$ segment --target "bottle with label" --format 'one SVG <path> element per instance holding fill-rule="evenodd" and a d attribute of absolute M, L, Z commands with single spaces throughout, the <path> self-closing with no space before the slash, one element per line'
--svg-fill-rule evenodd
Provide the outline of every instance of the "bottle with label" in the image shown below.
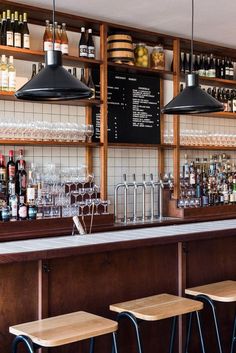
<path fill-rule="evenodd" d="M 16 47 L 21 48 L 22 46 L 21 38 L 22 40 L 20 29 L 19 22 L 18 11 L 15 11 L 14 16 L 14 25 L 13 29 L 14 43 L 14 47 Z"/>
<path fill-rule="evenodd" d="M 7 12 L 3 11 L 2 16 L 1 34 L 1 39 L 0 37 L 1 42 L 0 40 L 1 45 L 6 45 L 6 26 L 7 22 L 6 17 L 6 13 Z"/>
<path fill-rule="evenodd" d="M 18 216 L 19 220 L 26 220 L 27 218 L 27 205 L 26 207 L 24 196 L 20 196 L 19 199 L 19 203 Z"/>
<path fill-rule="evenodd" d="M 56 21 L 54 24 L 54 29 L 52 30 L 56 31 L 53 33 L 55 33 L 54 44 L 54 50 L 57 51 L 61 51 L 61 40 L 60 31 L 60 27 Z"/>
<path fill-rule="evenodd" d="M 6 205 L 2 207 L 2 221 L 5 222 L 10 221 L 10 210 L 9 206 Z"/>
<path fill-rule="evenodd" d="M 95 97 L 95 86 L 92 78 L 92 74 L 91 69 L 89 69 L 89 73 L 87 85 L 92 91 L 93 93 L 92 97 L 89 99 L 94 99 Z"/>
<path fill-rule="evenodd" d="M 9 200 L 10 196 L 15 194 L 16 192 L 16 188 L 15 179 L 14 177 L 10 176 L 8 180 L 8 198 Z"/>
<path fill-rule="evenodd" d="M 8 90 L 11 92 L 15 92 L 16 90 L 16 72 L 13 60 L 13 56 L 10 56 L 8 62 Z"/>
<path fill-rule="evenodd" d="M 231 57 L 229 60 L 229 78 L 230 80 L 234 80 L 234 66 L 232 62 Z"/>
<path fill-rule="evenodd" d="M 215 59 L 213 58 L 213 54 L 211 54 L 210 57 L 210 59 L 208 71 L 208 77 L 216 77 L 216 70 Z"/>
<path fill-rule="evenodd" d="M 80 81 L 86 85 L 87 85 L 87 83 L 85 77 L 85 72 L 83 68 L 81 68 L 81 76 Z"/>
<path fill-rule="evenodd" d="M 88 58 L 93 59 L 95 59 L 95 46 L 92 34 L 92 29 L 88 29 L 88 33 L 87 48 Z"/>
<path fill-rule="evenodd" d="M 189 166 L 187 154 L 185 154 L 185 162 L 183 168 L 183 178 L 186 180 L 190 179 L 189 178 Z"/>
<path fill-rule="evenodd" d="M 16 192 L 18 195 L 19 196 L 25 196 L 26 194 L 27 178 L 27 174 L 25 170 L 25 162 L 22 158 L 19 162 L 19 168 L 16 175 Z"/>
<path fill-rule="evenodd" d="M 225 61 L 223 58 L 221 61 L 220 73 L 220 77 L 221 79 L 225 79 Z"/>
<path fill-rule="evenodd" d="M 32 64 L 32 70 L 31 79 L 35 76 L 36 76 L 37 73 L 36 64 Z"/>
<path fill-rule="evenodd" d="M 206 75 L 205 71 L 204 62 L 203 54 L 200 54 L 200 59 L 199 68 L 198 72 L 199 76 L 204 76 Z"/>
<path fill-rule="evenodd" d="M 31 168 L 28 173 L 28 182 L 26 196 L 27 194 L 27 204 L 34 203 L 35 203 L 36 197 L 36 187 L 34 177 L 34 173 L 32 169 L 33 168 Z"/>
<path fill-rule="evenodd" d="M 62 55 L 68 55 L 68 38 L 66 30 L 66 24 L 64 23 L 62 23 L 61 38 L 61 49 Z"/>
<path fill-rule="evenodd" d="M 72 73 L 75 78 L 77 78 L 77 69 L 78 68 L 74 67 Z"/>
<path fill-rule="evenodd" d="M 28 219 L 31 220 L 35 220 L 37 216 L 37 208 L 35 204 L 31 202 L 28 206 Z"/>
<path fill-rule="evenodd" d="M 227 57 L 225 60 L 225 79 L 229 80 L 230 78 L 230 73 L 229 60 Z"/>
<path fill-rule="evenodd" d="M 23 17 L 22 34 L 22 47 L 25 49 L 30 49 L 30 34 L 27 21 L 27 13 L 23 13 Z"/>
<path fill-rule="evenodd" d="M 16 162 L 15 161 L 16 167 L 16 175 L 17 173 L 20 168 L 20 165 L 23 161 L 23 166 L 25 170 L 26 168 L 26 163 L 24 159 L 24 150 L 22 149 L 20 149 L 19 152 Z"/>
<path fill-rule="evenodd" d="M 4 156 L 1 153 L 0 155 L 0 194 L 5 195 L 6 195 L 6 188 L 7 178 L 7 174 L 6 169 Z"/>
<path fill-rule="evenodd" d="M 53 36 L 51 28 L 50 30 L 50 25 L 49 20 L 46 20 L 46 25 L 44 34 L 43 39 L 43 45 L 44 51 L 48 51 L 53 49 Z"/>
<path fill-rule="evenodd" d="M 0 73 L 0 90 L 4 91 L 8 91 L 8 73 L 7 60 L 5 55 L 3 55 L 1 56 Z"/>
<path fill-rule="evenodd" d="M 88 53 L 87 42 L 85 32 L 85 27 L 81 27 L 81 35 L 79 43 L 79 57 L 88 57 Z"/>
<path fill-rule="evenodd" d="M 18 198 L 16 194 L 17 193 L 12 193 L 9 197 L 10 216 L 10 221 L 16 221 L 18 216 Z"/>
<path fill-rule="evenodd" d="M 15 151 L 11 150 L 9 152 L 9 160 L 7 164 L 7 179 L 9 182 L 10 178 L 13 178 L 15 181 L 15 167 L 14 156 L 14 152 Z"/>
<path fill-rule="evenodd" d="M 7 10 L 7 14 L 6 29 L 6 45 L 9 46 L 13 46 L 14 41 L 13 38 L 13 29 L 11 23 L 11 14 L 10 10 Z"/>
<path fill-rule="evenodd" d="M 196 173 L 195 168 L 193 160 L 190 164 L 189 171 L 189 182 L 191 186 L 195 186 L 196 182 Z"/>
<path fill-rule="evenodd" d="M 19 30 L 21 34 L 21 42 L 23 48 L 23 36 L 22 32 L 23 26 L 23 17 L 21 13 L 19 16 Z"/>

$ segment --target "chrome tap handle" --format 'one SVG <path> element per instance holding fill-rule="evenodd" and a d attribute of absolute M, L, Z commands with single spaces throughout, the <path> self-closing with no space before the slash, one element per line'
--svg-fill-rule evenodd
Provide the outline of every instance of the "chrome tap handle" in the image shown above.
<path fill-rule="evenodd" d="M 123 174 L 123 182 L 126 182 L 127 180 L 127 178 L 126 174 Z"/>
<path fill-rule="evenodd" d="M 146 176 L 144 172 L 142 175 L 143 182 L 147 181 L 146 180 Z"/>
<path fill-rule="evenodd" d="M 150 173 L 150 181 L 153 182 L 153 175 L 154 174 Z"/>

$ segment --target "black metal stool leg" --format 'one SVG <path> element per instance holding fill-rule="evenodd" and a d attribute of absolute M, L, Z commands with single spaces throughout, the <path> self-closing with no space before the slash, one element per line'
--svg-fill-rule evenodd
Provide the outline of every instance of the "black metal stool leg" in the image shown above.
<path fill-rule="evenodd" d="M 94 337 L 90 338 L 90 340 L 89 353 L 94 353 L 94 350 L 95 338 Z"/>
<path fill-rule="evenodd" d="M 112 335 L 112 353 L 118 353 L 117 344 L 116 336 L 116 332 L 113 332 Z"/>
<path fill-rule="evenodd" d="M 191 313 L 187 316 L 189 317 L 188 322 L 188 326 L 186 338 L 185 349 L 185 353 L 188 353 L 189 347 L 190 338 L 191 334 L 192 323 L 192 319 L 193 313 Z"/>
<path fill-rule="evenodd" d="M 219 330 L 219 326 L 217 318 L 216 313 L 215 307 L 213 302 L 208 296 L 199 294 L 201 295 L 198 295 L 194 298 L 202 301 L 205 303 L 209 304 L 209 306 L 210 306 L 213 318 L 215 330 L 217 342 L 218 344 L 219 353 L 223 353 L 223 351 L 221 339 Z"/>
<path fill-rule="evenodd" d="M 34 347 L 33 343 L 29 337 L 22 335 L 18 335 L 20 336 L 16 336 L 13 342 L 12 347 L 12 353 L 17 353 L 17 351 L 19 343 L 23 343 L 28 353 L 34 353 Z"/>
<path fill-rule="evenodd" d="M 133 326 L 135 330 L 136 338 L 137 343 L 138 353 L 142 353 L 143 352 L 141 338 L 139 331 L 139 326 L 137 320 L 135 316 L 128 312 L 120 312 L 117 317 L 117 321 L 119 322 L 121 318 L 126 318 L 131 321 L 131 323 Z"/>
<path fill-rule="evenodd" d="M 233 327 L 232 338 L 230 353 L 233 353 L 234 351 L 235 346 L 236 342 L 236 313 L 235 315 Z"/>
<path fill-rule="evenodd" d="M 174 344 L 176 329 L 176 325 L 177 317 L 175 317 L 177 316 L 173 317 L 172 322 L 171 334 L 170 341 L 169 353 L 173 353 Z"/>
<path fill-rule="evenodd" d="M 203 337 L 202 332 L 200 318 L 199 313 L 197 310 L 195 313 L 196 316 L 198 329 L 200 341 L 202 352 L 203 353 L 205 353 L 205 346 Z"/>

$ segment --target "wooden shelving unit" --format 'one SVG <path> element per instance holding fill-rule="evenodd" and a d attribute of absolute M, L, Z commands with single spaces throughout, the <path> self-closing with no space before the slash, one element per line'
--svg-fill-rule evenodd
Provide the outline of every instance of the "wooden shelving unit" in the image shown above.
<path fill-rule="evenodd" d="M 0 145 L 20 145 L 35 146 L 33 145 L 40 146 L 56 146 L 83 147 L 89 147 L 89 148 L 102 146 L 102 143 L 98 142 L 90 142 L 92 143 L 86 142 L 60 141 L 44 140 L 40 141 L 36 140 L 28 140 L 10 139 L 6 140 L 4 139 L 0 139 Z"/>
<path fill-rule="evenodd" d="M 160 77 L 161 81 L 160 103 L 163 107 L 164 101 L 163 93 L 164 89 L 164 80 L 173 80 L 173 96 L 177 95 L 179 91 L 179 86 L 183 78 L 179 71 L 180 50 L 189 50 L 190 46 L 189 40 L 159 33 L 148 31 L 138 28 L 133 28 L 102 21 L 77 16 L 66 13 L 56 12 L 56 18 L 59 23 L 66 22 L 68 30 L 79 33 L 82 24 L 87 28 L 92 28 L 94 34 L 100 37 L 100 59 L 92 60 L 85 58 L 80 58 L 73 56 L 64 56 L 63 61 L 64 65 L 68 65 L 87 68 L 98 68 L 100 71 L 100 96 L 101 100 L 90 100 L 68 101 L 54 102 L 56 104 L 85 106 L 86 112 L 86 123 L 92 123 L 92 106 L 100 106 L 100 119 L 101 124 L 100 139 L 100 143 L 94 143 L 43 141 L 1 140 L 0 144 L 9 144 L 63 146 L 69 146 L 86 147 L 86 159 L 89 169 L 92 170 L 92 153 L 93 147 L 100 147 L 100 153 L 101 198 L 107 198 L 107 169 L 108 147 L 114 147 L 125 148 L 129 147 L 134 148 L 149 148 L 156 149 L 159 160 L 158 166 L 158 172 L 164 172 L 165 155 L 165 151 L 169 149 L 173 149 L 175 188 L 173 193 L 176 200 L 178 197 L 179 173 L 180 165 L 180 153 L 182 149 L 207 150 L 235 150 L 235 147 L 213 146 L 181 146 L 180 141 L 180 117 L 177 115 L 173 117 L 173 144 L 164 144 L 164 116 L 160 113 L 161 131 L 161 143 L 157 145 L 150 145 L 117 143 L 108 143 L 107 128 L 107 113 L 108 109 L 107 104 L 107 74 L 109 69 L 113 69 L 118 71 L 138 73 Z M 173 72 L 166 70 L 156 70 L 123 64 L 108 62 L 107 55 L 107 36 L 115 31 L 131 34 L 134 43 L 141 41 L 152 47 L 160 42 L 163 43 L 165 49 L 173 50 Z M 11 10 L 18 9 L 20 12 L 27 11 L 30 23 L 45 26 L 45 20 L 51 18 L 51 10 L 44 9 L 16 3 L 6 0 L 1 0 L 0 11 L 7 8 Z M 3 46 L 0 46 L 0 54 L 12 55 L 19 60 L 40 62 L 44 61 L 44 51 L 27 50 Z M 236 51 L 233 49 L 201 42 L 194 41 L 194 50 L 197 54 L 201 52 L 208 53 L 212 52 L 216 56 L 226 55 L 236 60 Z M 226 80 L 204 77 L 200 77 L 200 83 L 206 85 L 227 87 L 232 88 L 236 86 L 236 81 Z M 236 119 L 236 113 L 221 112 L 223 113 L 205 114 L 201 116 L 214 118 L 229 119 Z M 12 101 L 17 100 L 12 92 L 0 92 L 0 99 Z"/>
<path fill-rule="evenodd" d="M 189 145 L 182 145 L 181 144 L 180 149 L 185 150 L 215 150 L 220 151 L 218 150 L 227 151 L 236 151 L 236 146 L 224 146 L 206 145 L 199 146 Z"/>

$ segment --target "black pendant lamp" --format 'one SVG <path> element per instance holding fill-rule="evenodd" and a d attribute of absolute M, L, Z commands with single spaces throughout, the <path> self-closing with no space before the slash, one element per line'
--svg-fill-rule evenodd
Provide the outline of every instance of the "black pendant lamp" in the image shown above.
<path fill-rule="evenodd" d="M 188 114 L 199 114 L 204 113 L 219 112 L 224 110 L 223 104 L 201 89 L 198 83 L 198 74 L 192 72 L 193 68 L 193 36 L 194 14 L 194 0 L 192 0 L 192 24 L 191 47 L 191 69 L 190 74 L 187 74 L 185 79 L 186 81 L 186 86 L 182 92 L 175 97 L 162 109 L 162 113 L 167 114 L 177 114 L 181 115 Z"/>
<path fill-rule="evenodd" d="M 62 55 L 61 51 L 54 51 L 55 27 L 55 0 L 53 0 L 53 50 L 46 52 L 45 59 L 46 66 L 35 76 L 15 93 L 15 95 L 18 99 L 40 101 L 51 101 L 70 100 L 90 98 L 93 94 L 92 90 L 89 88 L 79 80 L 70 74 L 67 70 L 62 67 Z"/>

